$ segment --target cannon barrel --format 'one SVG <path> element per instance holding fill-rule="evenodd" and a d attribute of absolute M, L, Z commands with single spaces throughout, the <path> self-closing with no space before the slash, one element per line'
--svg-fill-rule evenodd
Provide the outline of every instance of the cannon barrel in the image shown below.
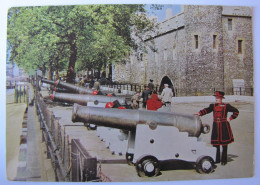
<path fill-rule="evenodd" d="M 52 91 L 60 93 L 71 93 L 71 91 L 67 89 L 63 88 L 59 88 L 55 87 L 50 89 L 52 90 Z"/>
<path fill-rule="evenodd" d="M 108 109 L 96 107 L 86 107 L 74 104 L 73 108 L 72 117 L 72 122 L 84 122 L 94 124 L 99 126 L 103 126 L 133 131 L 135 130 L 138 124 L 148 124 L 151 129 L 156 129 L 157 125 L 168 126 L 174 126 L 178 128 L 182 132 L 188 132 L 189 136 L 199 137 L 201 133 L 209 133 L 209 125 L 203 125 L 199 116 L 173 113 L 141 110 L 128 109 L 126 110 L 112 109 Z"/>
<path fill-rule="evenodd" d="M 51 95 L 51 99 L 55 101 L 60 101 L 70 103 L 76 103 L 82 105 L 87 105 L 88 102 L 105 103 L 110 102 L 114 102 L 116 99 L 121 105 L 125 105 L 126 103 L 126 101 L 124 97 L 120 97 L 99 95 L 95 95 L 79 94 L 63 93 L 59 93 L 55 92 Z"/>
<path fill-rule="evenodd" d="M 46 84 L 56 85 L 56 82 L 51 80 L 43 79 L 41 79 L 42 83 L 48 83 Z"/>
<path fill-rule="evenodd" d="M 56 87 L 57 83 L 57 81 L 54 81 L 45 79 L 41 79 L 42 83 L 51 84 L 49 85 L 53 85 L 55 86 L 50 89 L 56 92 L 70 93 L 72 91 L 69 89 Z"/>
<path fill-rule="evenodd" d="M 82 87 L 77 86 L 69 83 L 63 82 L 59 80 L 58 80 L 54 83 L 56 83 L 57 87 L 62 87 L 67 89 L 74 93 L 85 94 L 92 94 L 93 91 L 90 89 Z"/>

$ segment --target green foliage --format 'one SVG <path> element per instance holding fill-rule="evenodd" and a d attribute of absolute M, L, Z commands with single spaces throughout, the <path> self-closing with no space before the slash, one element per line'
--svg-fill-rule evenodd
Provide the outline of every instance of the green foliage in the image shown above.
<path fill-rule="evenodd" d="M 100 69 L 107 64 L 111 63 L 122 62 L 128 57 L 132 48 L 136 49 L 138 45 L 131 36 L 133 27 L 136 34 L 143 34 L 148 31 L 153 29 L 154 25 L 149 20 L 142 12 L 144 12 L 144 5 L 85 5 L 83 6 L 53 6 L 27 7 L 11 8 L 8 13 L 8 44 L 11 50 L 11 55 L 10 60 L 15 62 L 26 70 L 33 69 L 38 69 L 43 70 L 44 74 L 49 69 L 60 71 L 67 69 L 71 69 L 70 73 L 74 74 L 74 69 L 79 70 L 84 70 L 88 68 Z"/>

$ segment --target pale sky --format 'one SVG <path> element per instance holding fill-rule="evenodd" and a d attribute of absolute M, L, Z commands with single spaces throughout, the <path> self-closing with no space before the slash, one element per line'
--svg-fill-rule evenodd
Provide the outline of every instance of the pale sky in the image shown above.
<path fill-rule="evenodd" d="M 162 8 L 161 10 L 152 10 L 150 9 L 150 5 L 146 5 L 146 10 L 147 10 L 149 15 L 154 15 L 158 17 L 158 22 L 163 22 L 161 21 L 165 20 L 166 14 L 166 9 L 171 8 L 172 10 L 172 15 L 175 15 L 181 12 L 181 5 L 176 5 L 170 4 L 172 5 L 168 4 L 164 4 L 163 3 Z"/>

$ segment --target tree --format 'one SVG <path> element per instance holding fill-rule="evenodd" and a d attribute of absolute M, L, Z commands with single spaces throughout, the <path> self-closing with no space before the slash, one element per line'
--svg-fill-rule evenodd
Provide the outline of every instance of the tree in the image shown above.
<path fill-rule="evenodd" d="M 56 44 L 59 38 L 54 34 L 55 32 L 54 28 L 51 27 L 49 17 L 47 16 L 48 12 L 46 7 L 27 7 L 23 8 L 10 8 L 8 16 L 8 40 L 11 50 L 11 61 L 15 62 L 26 70 L 33 69 L 38 69 L 42 70 L 45 75 L 46 69 L 51 69 L 56 53 L 63 47 Z M 63 55 L 66 57 L 66 54 Z"/>
<path fill-rule="evenodd" d="M 51 6 L 11 8 L 8 13 L 8 40 L 11 50 L 11 59 L 26 69 L 41 69 L 44 73 L 48 70 L 50 79 L 54 70 L 57 77 L 59 70 L 67 69 L 67 82 L 73 82 L 75 77 L 75 66 L 80 70 L 88 68 L 93 68 L 99 70 L 109 63 L 123 62 L 127 56 L 128 57 L 131 50 L 138 48 L 138 44 L 131 36 L 132 28 L 135 27 L 136 34 L 153 29 L 154 25 L 142 12 L 145 12 L 144 5 L 87 5 L 83 6 Z"/>

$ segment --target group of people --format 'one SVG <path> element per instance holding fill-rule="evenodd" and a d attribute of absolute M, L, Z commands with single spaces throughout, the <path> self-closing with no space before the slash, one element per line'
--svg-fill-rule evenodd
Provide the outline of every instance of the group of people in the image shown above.
<path fill-rule="evenodd" d="M 82 86 L 86 86 L 87 83 L 89 88 L 93 88 L 95 90 L 99 91 L 100 89 L 100 83 L 98 79 L 96 78 L 97 79 L 92 78 L 88 78 L 84 76 L 80 81 L 79 85 Z"/>
<path fill-rule="evenodd" d="M 171 98 L 173 97 L 173 93 L 168 84 L 164 84 L 164 88 L 159 98 L 158 94 L 154 88 L 153 80 L 151 78 L 150 81 L 142 93 L 142 95 L 140 95 L 140 92 L 138 92 L 133 96 L 131 100 L 133 109 L 138 109 L 139 107 L 139 103 L 141 99 L 143 104 L 142 106 L 144 109 L 156 111 L 164 105 L 166 106 L 170 106 L 171 102 Z"/>

